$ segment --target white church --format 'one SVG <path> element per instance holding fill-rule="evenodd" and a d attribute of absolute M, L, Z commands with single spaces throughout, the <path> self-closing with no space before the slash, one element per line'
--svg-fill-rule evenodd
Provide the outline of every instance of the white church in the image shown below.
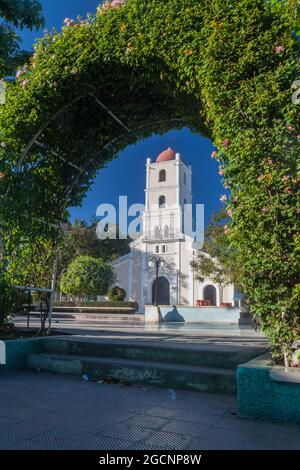
<path fill-rule="evenodd" d="M 182 160 L 180 154 L 169 148 L 158 155 L 153 163 L 149 157 L 146 164 L 145 210 L 143 216 L 143 226 L 142 235 L 130 244 L 130 253 L 116 260 L 112 264 L 117 277 L 116 284 L 125 289 L 127 294 L 127 300 L 137 301 L 141 313 L 145 311 L 145 305 L 198 307 L 197 306 L 225 307 L 235 306 L 235 290 L 233 285 L 220 286 L 205 278 L 204 283 L 196 280 L 191 264 L 196 253 L 197 245 L 192 237 L 185 233 L 181 213 L 186 204 L 192 204 L 192 168 Z M 192 219 L 192 214 L 186 214 L 184 220 Z"/>

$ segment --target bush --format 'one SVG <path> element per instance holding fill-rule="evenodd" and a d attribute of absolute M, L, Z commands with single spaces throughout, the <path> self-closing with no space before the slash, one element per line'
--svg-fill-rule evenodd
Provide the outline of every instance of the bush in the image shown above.
<path fill-rule="evenodd" d="M 18 291 L 12 287 L 9 283 L 4 277 L 0 277 L 0 329 L 4 328 L 7 322 L 8 317 L 15 314 L 20 310 L 22 299 L 18 293 Z"/>
<path fill-rule="evenodd" d="M 111 265 L 106 263 L 100 258 L 94 258 L 87 256 L 79 256 L 71 262 L 66 272 L 62 275 L 61 286 L 61 291 L 69 295 L 82 298 L 86 296 L 95 297 L 99 295 L 106 295 L 109 289 L 114 282 L 115 278 Z"/>
<path fill-rule="evenodd" d="M 122 288 L 118 286 L 114 286 L 116 287 L 111 288 L 108 294 L 109 298 L 109 300 L 114 302 L 117 301 L 124 301 L 126 297 L 126 291 Z"/>

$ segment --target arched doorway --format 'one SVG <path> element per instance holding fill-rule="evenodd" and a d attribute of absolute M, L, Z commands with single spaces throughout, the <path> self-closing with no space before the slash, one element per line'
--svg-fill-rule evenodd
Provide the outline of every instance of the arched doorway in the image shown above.
<path fill-rule="evenodd" d="M 206 300 L 210 301 L 210 305 L 215 306 L 216 306 L 216 288 L 212 285 L 207 285 L 204 289 L 204 300 Z"/>
<path fill-rule="evenodd" d="M 152 304 L 165 305 L 169 305 L 170 303 L 170 285 L 168 280 L 164 277 L 159 277 L 158 279 L 153 282 L 152 289 Z"/>

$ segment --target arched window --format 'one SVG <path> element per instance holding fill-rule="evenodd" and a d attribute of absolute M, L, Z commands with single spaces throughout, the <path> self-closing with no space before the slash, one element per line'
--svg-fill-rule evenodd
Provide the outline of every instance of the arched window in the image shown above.
<path fill-rule="evenodd" d="M 163 195 L 159 197 L 159 208 L 165 208 L 166 199 L 165 196 L 163 196 Z"/>
<path fill-rule="evenodd" d="M 155 253 L 158 254 L 159 252 L 159 245 L 156 245 L 155 248 Z"/>
<path fill-rule="evenodd" d="M 167 249 L 166 251 L 166 245 L 162 245 L 161 248 L 161 253 L 166 253 Z"/>
<path fill-rule="evenodd" d="M 170 237 L 170 230 L 169 225 L 164 225 L 163 230 L 163 238 L 165 239 L 169 239 Z"/>
<path fill-rule="evenodd" d="M 153 231 L 153 237 L 156 241 L 157 240 L 160 238 L 160 230 L 159 226 L 155 225 L 157 226 L 154 226 Z"/>
<path fill-rule="evenodd" d="M 165 182 L 166 180 L 166 170 L 162 169 L 161 171 L 160 169 L 159 176 L 159 182 Z"/>
<path fill-rule="evenodd" d="M 185 186 L 187 182 L 187 178 L 185 172 L 184 174 L 184 184 Z"/>

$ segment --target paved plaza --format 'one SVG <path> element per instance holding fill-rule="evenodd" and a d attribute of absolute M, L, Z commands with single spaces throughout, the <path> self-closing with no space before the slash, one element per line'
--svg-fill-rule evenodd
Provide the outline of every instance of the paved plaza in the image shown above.
<path fill-rule="evenodd" d="M 93 382 L 86 382 L 80 378 L 36 372 L 7 372 L 0 369 L 0 449 L 15 450 L 62 450 L 118 450 L 129 449 L 154 450 L 259 449 L 300 449 L 300 427 L 259 422 L 241 419 L 236 414 L 236 400 L 233 396 L 216 395 L 184 391 L 178 391 L 140 386 L 126 386 L 119 384 L 101 384 Z"/>
<path fill-rule="evenodd" d="M 191 346 L 201 344 L 213 345 L 222 347 L 227 346 L 239 348 L 247 347 L 262 350 L 267 348 L 268 344 L 266 339 L 263 334 L 257 332 L 249 325 L 241 326 L 233 324 L 219 323 L 179 323 L 169 322 L 157 324 L 147 324 L 143 322 L 107 321 L 102 321 L 93 319 L 89 320 L 87 319 L 77 320 L 79 318 L 69 319 L 63 318 L 54 319 L 52 325 L 52 330 L 74 336 L 88 338 L 100 338 L 107 341 L 122 340 L 138 342 L 150 341 L 152 344 L 156 342 L 167 345 L 173 344 Z M 15 317 L 14 322 L 17 327 L 25 328 L 27 321 L 25 317 Z M 39 328 L 41 321 L 37 318 L 32 318 L 30 322 L 30 326 L 33 330 Z"/>

